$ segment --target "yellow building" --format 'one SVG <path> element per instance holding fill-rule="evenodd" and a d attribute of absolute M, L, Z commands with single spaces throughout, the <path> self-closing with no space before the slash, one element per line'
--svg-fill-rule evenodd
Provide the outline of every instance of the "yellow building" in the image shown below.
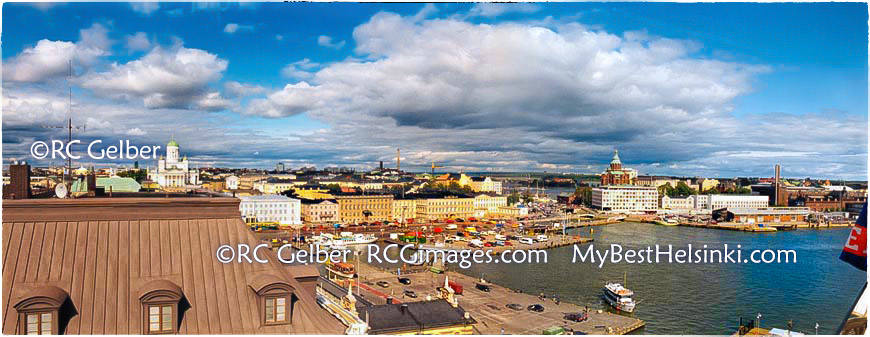
<path fill-rule="evenodd" d="M 335 197 L 339 205 L 339 215 L 342 223 L 355 223 L 381 221 L 391 220 L 393 217 L 392 213 L 393 207 L 393 195 L 339 195 Z"/>
<path fill-rule="evenodd" d="M 393 199 L 393 220 L 394 220 L 400 223 L 404 223 L 409 219 L 413 219 L 416 217 L 417 199 Z"/>
<path fill-rule="evenodd" d="M 441 198 L 425 198 L 416 200 L 416 218 L 420 220 L 431 221 L 448 218 L 461 218 L 465 219 L 474 216 L 474 198 L 451 197 Z"/>
<path fill-rule="evenodd" d="M 299 198 L 316 200 L 325 199 L 332 199 L 335 197 L 329 193 L 329 190 L 323 188 L 306 186 L 297 186 L 294 190 L 295 193 Z"/>
<path fill-rule="evenodd" d="M 702 179 L 699 183 L 700 191 L 698 192 L 705 191 L 706 191 L 710 189 L 718 187 L 720 183 L 718 180 L 714 179 Z"/>
<path fill-rule="evenodd" d="M 502 182 L 493 180 L 489 177 L 475 177 L 471 179 L 471 186 L 473 191 L 478 192 L 492 192 L 498 194 L 502 194 Z"/>
<path fill-rule="evenodd" d="M 488 214 L 493 213 L 499 208 L 508 206 L 507 197 L 505 196 L 493 196 L 482 194 L 475 197 L 473 203 L 473 208 L 478 211 L 488 215 Z"/>
<path fill-rule="evenodd" d="M 302 211 L 302 221 L 307 224 L 312 223 L 336 223 L 340 221 L 339 206 L 335 200 L 323 199 L 316 200 L 314 199 L 301 199 Z"/>

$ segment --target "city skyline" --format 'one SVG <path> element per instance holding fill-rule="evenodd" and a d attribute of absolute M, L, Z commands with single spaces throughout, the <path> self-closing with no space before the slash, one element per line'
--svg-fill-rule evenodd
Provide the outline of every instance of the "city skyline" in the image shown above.
<path fill-rule="evenodd" d="M 343 166 L 372 169 L 380 161 L 393 168 L 397 148 L 402 148 L 402 169 L 425 172 L 432 161 L 451 171 L 531 171 L 601 173 L 616 148 L 626 165 L 646 174 L 686 176 L 769 176 L 775 163 L 783 165 L 783 176 L 866 180 L 867 144 L 867 4 L 401 4 L 180 3 L 8 4 L 4 7 L 3 90 L 4 158 L 46 164 L 27 156 L 32 141 L 67 138 L 64 131 L 44 127 L 66 124 L 68 95 L 67 76 L 70 58 L 73 65 L 73 124 L 88 126 L 73 138 L 109 142 L 127 138 L 141 145 L 164 145 L 174 136 L 195 166 L 273 168 L 279 161 L 291 166 Z M 139 161 L 144 168 L 157 163 Z"/>

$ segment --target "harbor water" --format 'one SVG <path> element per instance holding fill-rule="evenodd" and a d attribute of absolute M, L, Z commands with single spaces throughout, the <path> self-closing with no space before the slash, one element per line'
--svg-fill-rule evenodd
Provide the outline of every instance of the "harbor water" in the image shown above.
<path fill-rule="evenodd" d="M 648 246 L 673 244 L 676 249 L 687 245 L 717 247 L 742 245 L 744 255 L 751 249 L 792 249 L 796 251 L 797 264 L 666 264 L 605 264 L 600 270 L 597 263 L 572 263 L 573 248 L 569 246 L 549 250 L 549 261 L 545 264 L 477 264 L 468 269 L 450 268 L 471 276 L 478 277 L 517 290 L 533 294 L 558 295 L 561 301 L 573 302 L 594 309 L 612 310 L 601 300 L 601 290 L 606 281 L 622 281 L 625 276 L 639 303 L 633 315 L 647 322 L 643 334 L 732 334 L 737 328 L 741 316 L 745 322 L 762 313 L 761 326 L 786 328 L 789 320 L 793 321 L 795 330 L 813 334 L 816 321 L 820 324 L 819 333 L 832 334 L 844 318 L 866 279 L 866 274 L 838 260 L 838 255 L 849 233 L 848 229 L 826 230 L 803 230 L 765 234 L 633 223 L 622 223 L 593 228 L 595 250 L 617 243 L 627 249 L 641 249 Z M 550 310 L 559 310 L 554 302 L 547 300 L 542 303 Z M 589 235 L 590 228 L 576 229 L 573 234 Z"/>

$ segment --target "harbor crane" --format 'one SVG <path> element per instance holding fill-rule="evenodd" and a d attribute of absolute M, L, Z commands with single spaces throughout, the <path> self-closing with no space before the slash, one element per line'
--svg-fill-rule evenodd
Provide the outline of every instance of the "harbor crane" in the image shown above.
<path fill-rule="evenodd" d="M 435 169 L 437 168 L 441 168 L 444 166 L 439 166 L 435 164 L 434 160 L 433 159 L 431 166 L 433 180 L 435 176 Z"/>

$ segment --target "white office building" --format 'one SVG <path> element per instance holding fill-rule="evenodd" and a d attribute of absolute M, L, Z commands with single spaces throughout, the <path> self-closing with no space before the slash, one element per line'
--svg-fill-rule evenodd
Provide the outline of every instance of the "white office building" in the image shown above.
<path fill-rule="evenodd" d="M 709 203 L 706 209 L 710 210 L 714 210 L 726 208 L 763 208 L 769 206 L 769 197 L 760 195 L 730 195 L 717 194 L 713 195 L 709 195 Z"/>
<path fill-rule="evenodd" d="M 592 189 L 592 207 L 606 211 L 623 212 L 637 212 L 656 211 L 658 208 L 658 190 L 654 187 L 627 185 L 608 185 Z"/>
<path fill-rule="evenodd" d="M 280 195 L 259 195 L 255 196 L 241 196 L 240 209 L 241 215 L 246 223 L 263 222 L 276 222 L 283 226 L 301 225 L 301 204 L 300 200 Z"/>

